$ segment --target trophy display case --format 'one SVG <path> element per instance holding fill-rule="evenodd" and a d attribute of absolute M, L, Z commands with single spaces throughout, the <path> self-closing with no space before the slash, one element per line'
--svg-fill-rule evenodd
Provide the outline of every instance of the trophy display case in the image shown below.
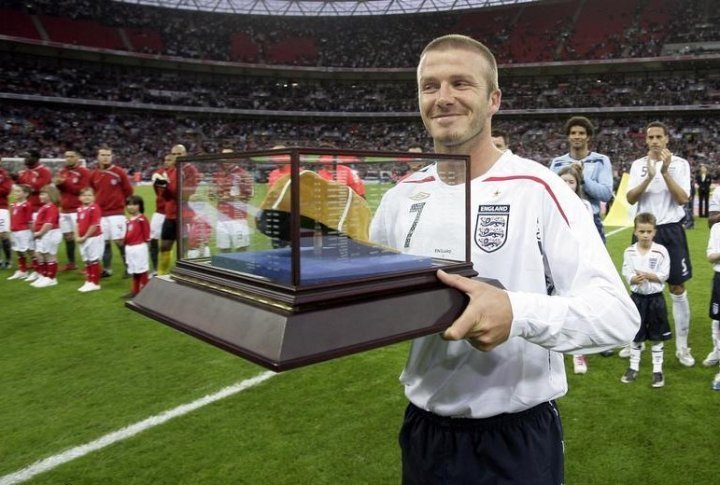
<path fill-rule="evenodd" d="M 170 275 L 152 278 L 143 291 L 127 304 L 130 309 L 278 372 L 444 330 L 462 311 L 466 303 L 465 295 L 438 282 L 436 270 L 472 277 L 476 275 L 470 262 L 470 205 L 468 156 L 413 153 L 369 152 L 326 149 L 297 148 L 177 158 L 177 261 Z M 455 222 L 443 227 L 442 238 L 454 241 L 457 247 L 449 253 L 415 254 L 405 247 L 391 247 L 381 235 L 378 209 L 384 196 L 399 185 L 411 183 L 419 202 L 410 204 L 408 217 L 420 217 L 424 203 L 423 183 L 440 180 L 453 188 L 453 196 L 442 198 L 436 210 Z M 394 230 L 394 224 L 385 213 L 382 228 Z M 411 219 L 406 237 L 410 238 L 415 227 Z"/>

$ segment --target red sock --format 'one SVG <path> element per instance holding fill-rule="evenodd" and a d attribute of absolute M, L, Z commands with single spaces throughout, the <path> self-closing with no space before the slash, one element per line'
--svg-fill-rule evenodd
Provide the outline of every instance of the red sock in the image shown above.
<path fill-rule="evenodd" d="M 143 291 L 141 290 L 147 285 L 148 281 L 148 272 L 144 272 L 139 275 L 140 277 L 139 291 Z"/>
<path fill-rule="evenodd" d="M 41 269 L 41 265 L 40 261 L 37 258 L 33 257 L 32 263 L 32 267 L 34 271 L 42 275 Z"/>
<path fill-rule="evenodd" d="M 38 261 L 37 268 L 37 272 L 44 277 L 48 277 L 48 265 L 46 262 L 42 261 Z"/>
<path fill-rule="evenodd" d="M 131 290 L 133 295 L 137 295 L 139 293 L 140 279 L 140 274 L 132 274 L 132 290 Z"/>
<path fill-rule="evenodd" d="M 88 268 L 90 272 L 90 281 L 94 284 L 99 284 L 100 278 L 100 265 L 99 261 L 95 261 L 90 263 L 89 268 Z"/>
<path fill-rule="evenodd" d="M 18 270 L 22 272 L 26 272 L 27 270 L 27 260 L 25 256 L 23 255 L 19 255 L 18 258 Z"/>
<path fill-rule="evenodd" d="M 48 278 L 55 279 L 57 274 L 58 269 L 58 265 L 56 261 L 46 262 L 46 267 L 47 275 L 46 275 Z"/>

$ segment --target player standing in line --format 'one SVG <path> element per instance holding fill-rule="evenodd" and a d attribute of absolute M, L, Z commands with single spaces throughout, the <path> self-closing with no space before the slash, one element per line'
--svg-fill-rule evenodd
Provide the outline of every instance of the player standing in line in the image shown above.
<path fill-rule="evenodd" d="M 70 271 L 77 268 L 75 259 L 76 247 L 74 232 L 77 221 L 77 209 L 81 204 L 79 198 L 80 190 L 88 186 L 90 179 L 90 171 L 80 164 L 80 156 L 76 150 L 68 150 L 64 152 L 65 165 L 52 180 L 60 192 L 61 198 L 60 229 L 65 241 L 67 261 L 63 271 Z"/>
<path fill-rule="evenodd" d="M 5 269 L 9 269 L 12 264 L 12 252 L 10 236 L 10 218 L 8 197 L 12 191 L 13 181 L 8 172 L 0 166 L 0 242 L 4 256 L 4 260 L 0 264 L 0 268 Z"/>
<path fill-rule="evenodd" d="M 597 352 L 630 340 L 638 330 L 639 316 L 583 204 L 559 178 L 535 162 L 498 150 L 490 140 L 492 116 L 499 110 L 501 98 L 495 58 L 484 45 L 466 36 L 448 35 L 433 40 L 424 48 L 417 71 L 420 111 L 425 126 L 433 140 L 436 153 L 469 155 L 472 216 L 471 241 L 464 240 L 464 186 L 448 173 L 457 163 L 440 163 L 410 177 L 386 192 L 371 224 L 371 240 L 413 254 L 434 257 L 437 253 L 462 261 L 470 244 L 472 261 L 481 276 L 498 280 L 507 290 L 438 270 L 440 281 L 469 295 L 469 303 L 460 317 L 443 334 L 414 339 L 401 379 L 409 403 L 400 435 L 404 483 L 563 483 L 563 430 L 554 400 L 568 392 L 562 353 Z"/>
<path fill-rule="evenodd" d="M 59 225 L 59 215 L 60 193 L 54 185 L 49 184 L 41 189 L 39 197 L 43 204 L 37 213 L 34 221 L 33 236 L 35 240 L 35 257 L 38 262 L 40 276 L 30 285 L 34 287 L 39 288 L 58 285 L 56 277 L 58 268 L 57 261 L 57 249 L 62 239 L 62 235 Z"/>
<path fill-rule="evenodd" d="M 31 188 L 32 192 L 28 200 L 33 210 L 35 214 L 43 204 L 40 201 L 39 195 L 41 188 L 52 182 L 52 173 L 49 168 L 44 165 L 40 162 L 40 153 L 36 150 L 31 150 L 22 155 L 25 160 L 25 169 L 20 170 L 14 177 L 15 183 L 27 185 Z"/>
<path fill-rule="evenodd" d="M 720 190 L 715 189 L 712 193 L 708 206 L 708 225 L 711 229 L 716 223 L 720 221 Z M 710 367 L 720 364 L 720 353 L 713 344 L 713 351 L 712 349 L 703 361 L 703 366 Z M 713 318 L 711 322 L 711 337 L 714 343 L 716 339 L 720 339 L 720 320 Z M 711 231 L 711 238 L 712 236 L 712 229 Z"/>
<path fill-rule="evenodd" d="M 10 215 L 10 221 L 12 244 L 12 250 L 17 254 L 18 260 L 18 267 L 14 274 L 7 278 L 8 280 L 27 279 L 28 275 L 27 258 L 32 257 L 32 253 L 34 248 L 34 240 L 32 232 L 32 224 L 33 214 L 32 207 L 28 199 L 32 193 L 32 189 L 25 184 L 13 185 L 12 196 L 15 202 L 11 204 Z"/>
<path fill-rule="evenodd" d="M 593 209 L 594 221 L 601 238 L 605 242 L 604 230 L 601 218 L 601 202 L 608 202 L 613 196 L 613 185 L 612 164 L 607 156 L 589 150 L 589 145 L 594 133 L 593 125 L 587 117 L 576 116 L 569 119 L 566 123 L 564 129 L 570 148 L 570 152 L 554 159 L 550 162 L 550 169 L 557 173 L 563 168 L 572 164 L 578 165 L 583 176 L 583 190 Z"/>
<path fill-rule="evenodd" d="M 624 383 L 631 383 L 637 379 L 642 350 L 641 343 L 645 341 L 651 341 L 652 363 L 652 377 L 651 386 L 655 388 L 663 387 L 665 383 L 663 371 L 664 349 L 664 341 L 671 339 L 671 333 L 663 290 L 670 271 L 670 257 L 665 247 L 653 241 L 656 234 L 656 219 L 651 213 L 638 213 L 634 221 L 634 234 L 636 242 L 624 251 L 622 273 L 630 286 L 632 298 L 637 307 L 641 317 L 641 326 L 631 345 L 629 367 L 620 380 Z"/>
<path fill-rule="evenodd" d="M 16 183 L 26 185 L 31 188 L 32 192 L 28 198 L 34 216 L 42 205 L 39 196 L 40 189 L 51 182 L 52 176 L 50 169 L 43 165 L 40 161 L 40 152 L 36 150 L 31 150 L 22 155 L 25 160 L 25 168 L 19 171 L 14 177 Z M 38 262 L 33 252 L 32 266 L 34 270 L 27 276 L 26 281 L 31 282 L 39 278 Z"/>
<path fill-rule="evenodd" d="M 167 184 L 168 178 L 166 173 L 167 169 L 174 161 L 174 157 L 169 154 L 164 157 L 162 166 L 154 171 L 151 178 L 155 195 L 155 209 L 150 221 L 150 235 L 151 239 L 149 245 L 150 258 L 154 272 L 158 272 L 158 259 L 162 229 L 165 218 L 165 199 L 163 195 L 164 189 Z"/>
<path fill-rule="evenodd" d="M 103 257 L 103 264 L 102 277 L 108 277 L 112 275 L 112 240 L 116 244 L 125 265 L 124 242 L 126 225 L 125 220 L 125 201 L 128 196 L 132 195 L 134 191 L 126 171 L 113 163 L 113 153 L 110 147 L 103 145 L 97 151 L 97 166 L 90 176 L 90 187 L 94 188 L 96 202 L 102 212 L 102 232 L 105 238 Z"/>
<path fill-rule="evenodd" d="M 78 209 L 77 224 L 75 228 L 76 241 L 79 245 L 81 257 L 84 263 L 86 279 L 86 283 L 77 290 L 80 292 L 87 292 L 101 290 L 100 281 L 101 274 L 100 263 L 104 250 L 104 238 L 102 232 L 102 215 L 100 207 L 95 202 L 94 191 L 90 186 L 80 190 L 79 197 L 82 205 Z"/>
<path fill-rule="evenodd" d="M 148 253 L 148 242 L 150 239 L 150 225 L 144 214 L 144 200 L 139 195 L 132 195 L 127 198 L 126 209 L 129 216 L 126 222 L 127 226 L 125 240 L 125 244 L 128 273 L 132 275 L 133 282 L 130 297 L 134 297 L 144 288 L 148 281 L 149 264 Z"/>
<path fill-rule="evenodd" d="M 709 367 L 716 366 L 720 361 L 720 300 L 720 224 L 714 224 L 711 229 L 706 253 L 708 261 L 713 265 L 714 272 L 709 312 L 711 320 L 711 328 L 713 345 L 713 349 L 703 362 L 704 366 Z M 720 372 L 717 373 L 713 381 L 712 386 L 713 390 L 720 391 Z"/>
<path fill-rule="evenodd" d="M 182 216 L 186 222 L 192 220 L 192 212 L 187 204 L 190 197 L 195 191 L 200 181 L 200 175 L 195 167 L 189 163 L 183 164 L 183 175 L 184 183 L 182 188 L 177 187 L 179 180 L 177 171 L 176 160 L 178 156 L 184 156 L 188 153 L 183 145 L 176 145 L 171 148 L 170 158 L 165 158 L 166 170 L 165 174 L 167 178 L 161 186 L 163 196 L 165 200 L 165 219 L 162 226 L 160 248 L 158 263 L 158 275 L 169 274 L 172 256 L 171 252 L 177 238 L 178 211 L 183 210 Z M 182 205 L 178 209 L 177 200 L 178 190 L 181 190 Z"/>
<path fill-rule="evenodd" d="M 250 228 L 247 221 L 247 206 L 254 193 L 253 180 L 252 175 L 245 169 L 231 161 L 222 161 L 218 170 L 214 175 L 214 192 L 211 194 L 217 201 L 216 246 L 220 252 L 245 251 L 250 243 Z M 232 149 L 227 148 L 222 150 L 222 153 L 232 153 Z"/>
<path fill-rule="evenodd" d="M 654 215 L 657 221 L 657 234 L 654 241 L 666 248 L 670 256 L 670 273 L 668 280 L 672 303 L 672 312 L 675 323 L 676 345 L 676 356 L 682 365 L 690 367 L 696 364 L 688 346 L 688 338 L 690 322 L 690 308 L 685 284 L 692 276 L 692 269 L 683 220 L 685 216 L 684 206 L 689 198 L 691 180 L 689 163 L 668 150 L 669 132 L 667 126 L 657 120 L 648 124 L 646 128 L 646 142 L 649 150 L 646 156 L 632 162 L 626 198 L 631 205 L 637 203 L 637 213 L 648 212 Z"/>

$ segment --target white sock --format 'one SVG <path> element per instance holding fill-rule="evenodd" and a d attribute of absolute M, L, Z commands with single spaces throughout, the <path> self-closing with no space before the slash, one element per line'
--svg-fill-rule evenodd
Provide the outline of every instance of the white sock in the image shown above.
<path fill-rule="evenodd" d="M 664 346 L 664 342 L 653 342 L 651 347 L 652 355 L 653 373 L 658 372 L 662 372 L 664 354 L 663 350 Z"/>
<path fill-rule="evenodd" d="M 716 320 L 712 320 L 711 325 L 711 330 L 712 340 L 714 345 L 714 349 L 716 353 L 720 353 L 720 321 Z"/>
<path fill-rule="evenodd" d="M 690 308 L 686 290 L 682 294 L 676 295 L 671 293 L 673 318 L 675 322 L 676 344 L 677 350 L 686 349 L 688 348 L 688 338 L 690 322 Z"/>
<path fill-rule="evenodd" d="M 630 350 L 630 356 L 629 360 L 630 360 L 629 366 L 631 370 L 639 371 L 639 367 L 641 356 L 641 343 L 637 342 L 632 342 Z"/>

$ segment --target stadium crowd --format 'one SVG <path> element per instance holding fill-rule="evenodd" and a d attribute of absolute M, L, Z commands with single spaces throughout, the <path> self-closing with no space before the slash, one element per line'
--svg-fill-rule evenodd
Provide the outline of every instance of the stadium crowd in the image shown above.
<path fill-rule="evenodd" d="M 140 30 L 138 46 L 129 46 L 128 50 L 199 59 L 314 66 L 370 67 L 413 67 L 422 46 L 432 37 L 453 31 L 484 38 L 502 63 L 659 56 L 667 43 L 684 44 L 719 40 L 717 25 L 718 14 L 711 0 L 670 0 L 618 2 L 624 14 L 614 16 L 603 0 L 572 0 L 546 5 L 523 4 L 473 12 L 441 13 L 376 17 L 370 22 L 357 23 L 351 18 L 288 18 L 247 16 L 239 23 L 235 15 L 154 8 L 105 0 L 99 1 L 1 0 L 0 7 L 29 13 L 33 15 L 95 20 L 106 26 Z M 583 40 L 593 22 L 603 24 L 613 32 L 585 46 Z M 142 36 L 158 37 L 154 43 L 143 43 Z"/>
<path fill-rule="evenodd" d="M 401 151 L 418 142 L 428 151 L 432 148 L 423 133 L 422 124 L 415 118 L 386 121 L 351 119 L 342 120 L 308 119 L 302 121 L 261 118 L 221 118 L 136 110 L 95 110 L 53 106 L 4 103 L 0 109 L 2 137 L 0 141 L 0 155 L 11 158 L 29 147 L 37 147 L 44 158 L 61 157 L 67 146 L 73 146 L 84 156 L 90 156 L 103 141 L 113 145 L 118 162 L 132 172 L 141 172 L 146 180 L 164 154 L 169 141 L 182 141 L 193 154 L 219 153 L 223 142 L 231 141 L 236 150 L 267 149 L 279 143 L 291 146 L 317 146 L 319 142 L 346 149 Z M 510 147 L 515 153 L 545 163 L 562 151 L 566 141 L 560 117 L 522 118 L 500 116 L 496 126 L 510 134 Z M 610 117 L 606 115 L 593 120 L 598 127 L 594 142 L 598 151 L 608 155 L 619 173 L 627 171 L 631 162 L 644 145 L 642 130 L 652 116 Z M 688 116 L 662 117 L 672 128 L 671 144 L 678 143 L 692 165 L 707 164 L 712 172 L 719 171 L 717 140 L 720 135 L 720 118 Z"/>
<path fill-rule="evenodd" d="M 144 68 L 76 61 L 50 61 L 46 58 L 1 54 L 0 59 L 4 67 L 4 75 L 0 81 L 0 92 L 167 105 L 264 110 L 369 112 L 416 112 L 415 83 L 412 79 L 366 81 L 350 80 L 345 81 L 278 77 L 257 77 Z M 503 99 L 503 108 L 508 109 L 706 105 L 716 103 L 720 97 L 720 81 L 711 70 L 681 71 L 664 71 L 655 73 L 563 74 L 527 77 L 510 77 L 501 72 L 507 94 Z"/>

